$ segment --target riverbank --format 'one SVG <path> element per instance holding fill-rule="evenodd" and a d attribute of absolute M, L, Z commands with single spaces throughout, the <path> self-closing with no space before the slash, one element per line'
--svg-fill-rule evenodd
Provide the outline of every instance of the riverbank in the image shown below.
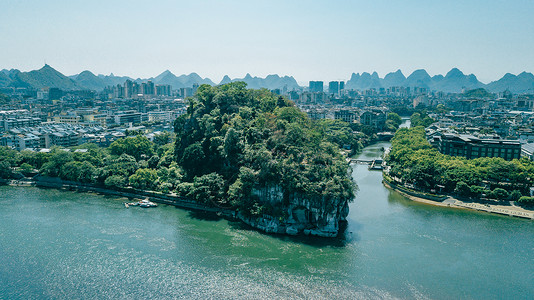
<path fill-rule="evenodd" d="M 263 215 L 255 217 L 248 217 L 235 210 L 203 204 L 174 194 L 167 194 L 159 192 L 140 190 L 129 187 L 123 188 L 110 189 L 104 186 L 63 180 L 55 177 L 39 176 L 35 178 L 26 178 L 19 180 L 5 180 L 0 182 L 12 186 L 35 186 L 41 188 L 47 188 L 85 192 L 94 192 L 99 194 L 138 199 L 141 198 L 146 198 L 155 203 L 171 205 L 179 208 L 210 213 L 215 213 L 220 216 L 223 216 L 229 219 L 238 220 L 252 227 L 257 230 L 267 233 L 286 235 L 298 235 L 315 236 L 325 238 L 332 238 L 337 237 L 340 232 L 338 226 L 327 226 L 333 224 L 328 223 L 322 228 L 304 226 L 296 221 L 300 219 L 290 218 L 286 223 L 269 215 Z M 290 208 L 290 213 L 294 210 Z M 298 205 L 299 208 L 304 206 Z"/>
<path fill-rule="evenodd" d="M 76 182 L 67 181 L 56 178 L 40 176 L 37 180 L 28 178 L 17 180 L 5 180 L 2 183 L 12 186 L 34 186 L 42 188 L 50 188 L 62 190 L 74 190 L 82 192 L 94 192 L 99 194 L 122 197 L 129 198 L 148 198 L 153 202 L 170 205 L 184 209 L 223 214 L 225 216 L 235 218 L 235 214 L 233 210 L 216 207 L 212 207 L 198 203 L 176 195 L 170 194 L 165 194 L 153 191 L 145 191 L 129 188 L 110 189 L 106 187 L 89 184 L 84 184 Z"/>
<path fill-rule="evenodd" d="M 388 183 L 385 179 L 382 183 L 389 189 L 397 191 L 405 197 L 413 201 L 430 205 L 445 207 L 449 207 L 461 209 L 468 209 L 503 215 L 534 220 L 534 211 L 515 206 L 500 205 L 492 204 L 484 204 L 472 202 L 467 202 L 448 196 L 442 201 L 432 200 L 417 196 L 413 193 L 408 194 L 407 192 L 396 186 Z"/>

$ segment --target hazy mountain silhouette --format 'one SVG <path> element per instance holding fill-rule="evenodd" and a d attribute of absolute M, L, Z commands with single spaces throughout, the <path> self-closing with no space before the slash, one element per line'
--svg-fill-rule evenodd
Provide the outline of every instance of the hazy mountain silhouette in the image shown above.
<path fill-rule="evenodd" d="M 8 70 L 2 70 L 0 73 L 0 87 L 6 87 L 11 83 L 11 79 L 9 78 L 8 74 L 9 73 L 3 72 Z"/>
<path fill-rule="evenodd" d="M 400 70 L 387 74 L 384 78 L 380 78 L 377 72 L 369 73 L 353 73 L 346 83 L 346 89 L 366 90 L 372 88 L 387 88 L 395 86 L 412 87 L 423 87 L 430 90 L 459 93 L 463 90 L 471 90 L 479 88 L 485 88 L 491 92 L 501 92 L 508 90 L 514 93 L 534 93 L 534 77 L 533 73 L 523 72 L 518 75 L 508 73 L 500 79 L 487 84 L 480 82 L 474 74 L 466 75 L 457 68 L 453 68 L 445 75 L 436 75 L 432 77 L 423 69 L 416 70 L 406 78 Z M 40 69 L 27 72 L 22 72 L 16 69 L 4 69 L 0 71 L 0 87 L 18 87 L 33 88 L 56 87 L 65 90 L 74 90 L 87 89 L 99 91 L 103 90 L 106 86 L 123 85 L 126 80 L 130 80 L 138 82 L 144 82 L 151 80 L 156 84 L 170 84 L 174 90 L 184 87 L 191 87 L 195 84 L 205 84 L 216 85 L 208 78 L 203 78 L 195 73 L 177 76 L 167 69 L 156 77 L 145 79 L 133 79 L 127 76 L 116 76 L 112 73 L 108 75 L 96 75 L 87 70 L 75 75 L 67 77 L 47 64 Z M 254 77 L 247 73 L 245 77 L 232 79 L 226 74 L 219 84 L 224 84 L 237 81 L 244 81 L 249 88 L 285 89 L 289 91 L 301 88 L 292 76 L 269 75 L 264 78 Z"/>
<path fill-rule="evenodd" d="M 129 80 L 134 81 L 134 79 L 130 77 L 126 76 L 116 76 L 112 73 L 109 74 L 111 75 L 105 75 L 99 74 L 97 77 L 103 80 L 103 81 L 106 85 L 107 86 L 119 85 L 123 85 L 126 80 Z"/>
<path fill-rule="evenodd" d="M 484 87 L 485 85 L 478 80 L 475 75 L 471 74 L 470 75 L 466 75 L 457 68 L 453 68 L 447 73 L 445 77 L 439 80 L 436 78 L 432 78 L 432 84 L 431 89 L 434 90 L 448 92 L 461 92 L 463 89 L 470 90 Z"/>
<path fill-rule="evenodd" d="M 491 92 L 500 92 L 508 90 L 514 93 L 534 93 L 534 75 L 531 73 L 523 72 L 516 76 L 509 73 L 505 74 L 501 79 L 492 82 L 487 85 L 487 89 Z"/>
<path fill-rule="evenodd" d="M 419 87 L 426 88 L 430 90 L 459 93 L 464 89 L 473 89 L 485 87 L 473 74 L 466 75 L 456 68 L 454 68 L 445 75 L 438 75 L 431 77 L 426 70 L 422 69 L 416 70 L 406 78 L 400 70 L 392 73 L 388 73 L 382 80 L 375 71 L 371 74 L 365 72 L 360 75 L 359 73 L 353 73 L 346 85 L 347 89 L 353 89 L 364 90 L 372 88 L 376 89 L 381 88 L 388 88 L 396 86 L 403 87 Z"/>
<path fill-rule="evenodd" d="M 395 72 L 389 73 L 383 78 L 382 83 L 382 87 L 387 88 L 395 86 L 404 86 L 405 82 L 406 82 L 406 78 L 400 69 Z"/>
<path fill-rule="evenodd" d="M 11 70 L 9 77 L 11 81 L 8 86 L 17 87 L 29 87 L 34 88 L 55 87 L 66 90 L 76 90 L 81 88 L 77 85 L 75 81 L 52 68 L 52 67 L 46 64 L 41 69 L 28 72 L 21 72 L 17 70 Z"/>
<path fill-rule="evenodd" d="M 182 75 L 178 76 L 174 75 L 171 71 L 167 70 L 162 73 L 154 78 L 150 78 L 156 84 L 166 84 L 171 85 L 173 89 L 177 89 L 187 87 L 191 87 L 195 84 L 199 84 L 199 85 L 203 84 L 216 85 L 208 78 L 204 79 L 196 73 L 192 73 L 188 75 Z"/>
<path fill-rule="evenodd" d="M 226 84 L 232 82 L 232 79 L 227 75 L 225 75 L 219 84 L 220 85 Z"/>
<path fill-rule="evenodd" d="M 429 88 L 432 84 L 432 79 L 425 69 L 416 70 L 409 75 L 406 80 L 404 86 L 411 87 L 420 87 Z"/>
<path fill-rule="evenodd" d="M 105 79 L 98 77 L 91 72 L 87 70 L 86 70 L 77 75 L 72 76 L 71 79 L 73 79 L 78 85 L 87 89 L 94 90 L 98 90 L 96 91 L 103 90 L 106 86 L 111 85 Z"/>
<path fill-rule="evenodd" d="M 256 77 L 252 77 L 248 72 L 244 78 L 239 78 L 231 79 L 226 74 L 223 78 L 219 84 L 225 84 L 231 82 L 242 81 L 247 83 L 247 88 L 257 89 L 262 88 L 266 88 L 271 90 L 276 89 L 284 89 L 284 87 L 289 91 L 299 89 L 300 87 L 295 79 L 291 76 L 285 76 L 281 77 L 277 74 L 269 75 L 264 78 Z"/>
<path fill-rule="evenodd" d="M 346 84 L 346 89 L 351 89 L 366 90 L 372 88 L 378 89 L 382 87 L 381 80 L 376 71 L 371 74 L 365 72 L 360 75 L 359 73 L 353 73 L 349 79 Z"/>

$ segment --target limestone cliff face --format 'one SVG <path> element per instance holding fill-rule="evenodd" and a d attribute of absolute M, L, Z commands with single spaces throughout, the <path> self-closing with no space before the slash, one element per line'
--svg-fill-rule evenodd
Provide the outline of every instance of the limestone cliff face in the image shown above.
<path fill-rule="evenodd" d="M 240 214 L 239 216 L 241 220 L 250 225 L 265 232 L 294 235 L 301 234 L 325 237 L 334 237 L 338 235 L 341 221 L 345 221 L 349 211 L 348 206 L 348 200 L 336 199 L 315 199 L 313 200 L 307 199 L 298 194 L 292 193 L 285 196 L 283 189 L 279 186 L 269 186 L 271 187 L 258 188 L 253 190 L 253 195 L 257 196 L 263 204 L 270 204 L 271 206 L 281 208 L 283 212 L 283 216 L 273 216 L 265 214 L 258 216 L 246 217 Z"/>

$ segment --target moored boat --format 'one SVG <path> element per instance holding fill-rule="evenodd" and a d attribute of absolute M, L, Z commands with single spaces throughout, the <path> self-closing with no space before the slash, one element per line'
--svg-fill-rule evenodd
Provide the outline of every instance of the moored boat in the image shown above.
<path fill-rule="evenodd" d="M 157 207 L 157 204 L 148 200 L 148 198 L 145 199 L 138 202 L 138 204 L 139 206 L 144 208 L 153 207 Z"/>

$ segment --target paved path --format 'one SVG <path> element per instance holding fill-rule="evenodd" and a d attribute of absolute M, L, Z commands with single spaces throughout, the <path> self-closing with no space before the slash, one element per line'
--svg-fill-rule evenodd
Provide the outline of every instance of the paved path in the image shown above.
<path fill-rule="evenodd" d="M 525 218 L 534 219 L 534 211 L 527 210 L 520 207 L 514 206 L 487 204 L 475 203 L 469 202 L 465 202 L 452 198 L 450 198 L 444 201 L 450 201 L 446 203 L 451 203 L 450 206 L 454 206 L 482 211 L 499 214 L 512 216 Z"/>

